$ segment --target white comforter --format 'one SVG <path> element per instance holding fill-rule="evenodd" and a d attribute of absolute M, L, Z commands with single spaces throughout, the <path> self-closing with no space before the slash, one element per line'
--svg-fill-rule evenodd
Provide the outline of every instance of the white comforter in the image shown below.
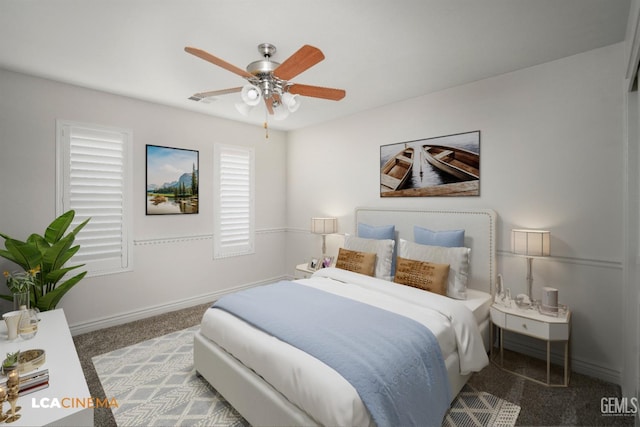
<path fill-rule="evenodd" d="M 256 372 L 281 393 L 319 423 L 325 425 L 372 425 L 372 420 L 354 388 L 333 369 L 304 352 L 262 332 L 222 310 L 209 309 L 203 318 L 201 329 L 202 334 L 216 343 Z M 427 326 L 435 334 L 445 358 L 457 349 L 460 359 L 460 373 L 465 374 L 480 370 L 489 363 L 474 315 L 463 303 L 443 296 L 334 268 L 325 268 L 315 273 L 312 278 L 297 280 L 299 283 L 367 303 L 411 318 Z"/>

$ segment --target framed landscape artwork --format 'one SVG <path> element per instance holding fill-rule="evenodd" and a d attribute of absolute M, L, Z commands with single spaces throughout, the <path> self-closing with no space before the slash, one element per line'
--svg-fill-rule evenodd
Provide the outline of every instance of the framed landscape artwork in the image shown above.
<path fill-rule="evenodd" d="M 479 196 L 480 184 L 480 131 L 470 132 L 385 145 L 380 147 L 380 197 L 419 197 L 442 196 Z"/>
<path fill-rule="evenodd" d="M 146 145 L 146 215 L 198 214 L 199 164 L 199 151 L 151 145 Z"/>

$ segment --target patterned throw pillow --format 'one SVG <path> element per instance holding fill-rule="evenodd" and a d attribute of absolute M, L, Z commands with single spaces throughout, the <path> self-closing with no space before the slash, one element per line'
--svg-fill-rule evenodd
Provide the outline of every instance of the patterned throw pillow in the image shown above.
<path fill-rule="evenodd" d="M 470 248 L 462 247 L 442 247 L 417 244 L 400 238 L 398 253 L 399 257 L 435 263 L 450 265 L 450 273 L 448 279 L 447 296 L 457 299 L 467 299 L 467 285 L 469 273 L 469 266 Z"/>
<path fill-rule="evenodd" d="M 376 254 L 374 277 L 380 278 L 388 281 L 392 280 L 391 274 L 392 258 L 395 245 L 395 241 L 388 239 L 370 239 L 362 238 L 347 234 L 345 237 L 344 248 L 354 251 Z"/>
<path fill-rule="evenodd" d="M 374 275 L 376 264 L 376 254 L 349 250 L 344 248 L 339 248 L 338 256 L 335 267 L 370 276 Z"/>
<path fill-rule="evenodd" d="M 414 287 L 442 295 L 447 296 L 447 291 L 448 279 L 450 266 L 447 264 L 442 264 L 420 261 L 397 257 L 396 273 L 394 282 Z"/>

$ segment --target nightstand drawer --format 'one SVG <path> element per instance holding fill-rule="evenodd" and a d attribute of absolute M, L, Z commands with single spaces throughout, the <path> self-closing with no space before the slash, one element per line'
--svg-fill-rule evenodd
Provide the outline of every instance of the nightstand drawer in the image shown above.
<path fill-rule="evenodd" d="M 505 329 L 527 335 L 547 340 L 549 331 L 548 324 L 543 322 L 518 316 L 508 315 L 506 318 L 506 325 Z"/>
<path fill-rule="evenodd" d="M 313 273 L 296 269 L 294 273 L 294 278 L 297 279 L 305 279 L 311 277 L 311 276 Z"/>
<path fill-rule="evenodd" d="M 502 328 L 506 328 L 506 314 L 503 312 L 492 307 L 490 309 L 490 314 L 491 320 L 493 324 Z"/>
<path fill-rule="evenodd" d="M 305 279 L 311 277 L 315 271 L 308 268 L 308 264 L 306 263 L 302 263 L 304 264 L 298 264 L 295 269 L 294 272 L 294 279 Z"/>
<path fill-rule="evenodd" d="M 515 315 L 508 314 L 506 317 L 506 325 L 505 329 L 527 335 L 545 340 L 556 341 L 569 340 L 569 322 L 554 322 L 538 320 Z"/>

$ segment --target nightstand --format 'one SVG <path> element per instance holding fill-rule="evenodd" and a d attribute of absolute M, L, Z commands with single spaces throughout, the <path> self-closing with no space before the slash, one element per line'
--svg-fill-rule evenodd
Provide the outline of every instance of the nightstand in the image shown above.
<path fill-rule="evenodd" d="M 570 343 L 571 313 L 568 309 L 565 315 L 556 317 L 544 315 L 533 309 L 522 309 L 514 307 L 509 307 L 498 304 L 493 304 L 490 309 L 491 322 L 497 329 L 499 341 L 499 361 L 495 362 L 494 351 L 494 326 L 491 327 L 491 342 L 490 359 L 500 368 L 519 376 L 546 386 L 559 387 L 567 387 L 570 379 Z M 546 341 L 546 361 L 547 365 L 546 382 L 538 380 L 517 372 L 510 371 L 504 367 L 504 352 L 503 341 L 504 331 L 509 331 Z M 550 383 L 550 364 L 551 342 L 564 342 L 564 368 L 563 383 Z"/>
<path fill-rule="evenodd" d="M 311 275 L 316 271 L 309 268 L 307 263 L 302 263 L 304 264 L 298 264 L 295 269 L 294 274 L 294 279 L 302 279 L 311 277 Z"/>

